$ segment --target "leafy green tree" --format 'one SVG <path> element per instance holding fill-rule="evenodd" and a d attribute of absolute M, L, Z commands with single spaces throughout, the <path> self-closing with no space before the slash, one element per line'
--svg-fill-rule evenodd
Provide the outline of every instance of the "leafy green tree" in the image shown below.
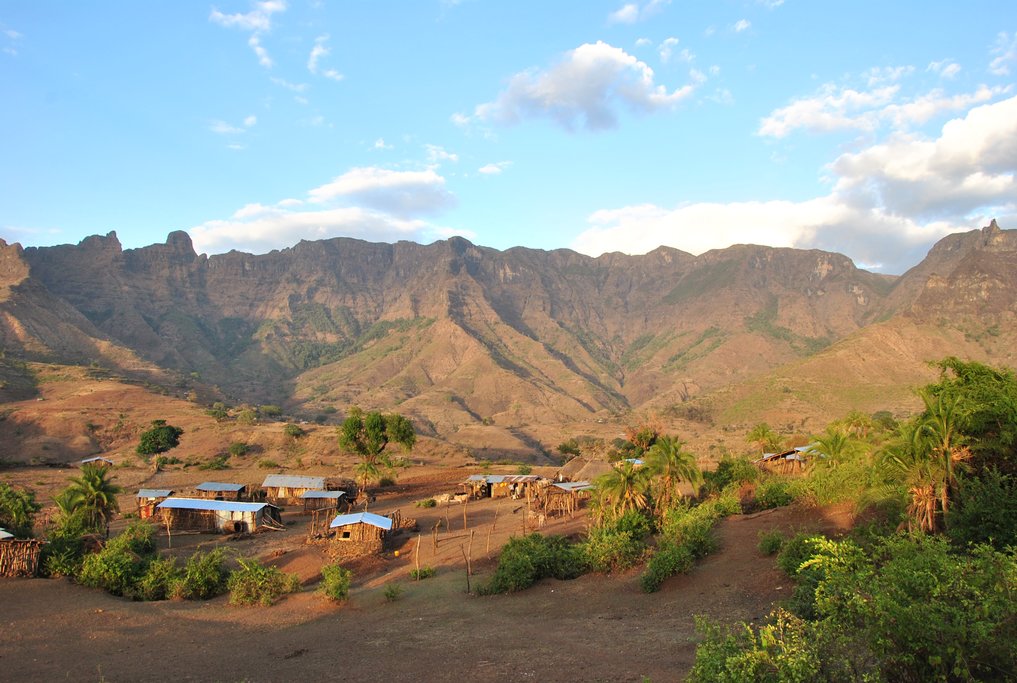
<path fill-rule="evenodd" d="M 813 437 L 812 441 L 806 452 L 811 455 L 820 457 L 814 460 L 834 467 L 843 461 L 862 454 L 866 451 L 866 444 L 844 430 L 833 426 L 827 428 L 823 434 Z"/>
<path fill-rule="evenodd" d="M 299 438 L 305 435 L 306 431 L 298 425 L 290 423 L 284 426 L 284 434 L 288 437 L 295 439 Z"/>
<path fill-rule="evenodd" d="M 58 497 L 62 501 L 58 504 L 68 516 L 80 515 L 88 529 L 96 531 L 107 529 L 112 516 L 120 509 L 116 496 L 124 490 L 106 478 L 110 470 L 105 466 L 89 463 L 82 466 L 82 473 L 80 477 L 71 478 L 71 483 Z"/>
<path fill-rule="evenodd" d="M 183 429 L 167 424 L 165 420 L 157 419 L 152 422 L 152 427 L 141 434 L 140 442 L 136 449 L 137 453 L 141 455 L 152 455 L 164 452 L 176 447 L 179 443 L 179 438 L 183 433 Z"/>
<path fill-rule="evenodd" d="M 763 422 L 754 426 L 746 436 L 746 440 L 757 448 L 760 454 L 776 451 L 780 448 L 781 440 L 779 436 L 767 423 Z"/>
<path fill-rule="evenodd" d="M 205 412 L 220 422 L 228 418 L 228 411 L 224 403 L 220 402 L 215 402 L 210 409 Z"/>
<path fill-rule="evenodd" d="M 615 518 L 629 511 L 640 511 L 649 508 L 650 472 L 649 468 L 636 466 L 632 463 L 625 461 L 616 466 L 612 472 L 601 476 L 596 481 L 596 492 L 600 513 L 610 518 Z"/>
<path fill-rule="evenodd" d="M 16 489 L 6 482 L 0 482 L 0 526 L 17 536 L 27 536 L 31 534 L 33 517 L 40 507 L 35 498 L 34 492 L 28 489 Z"/>
<path fill-rule="evenodd" d="M 365 486 L 371 481 L 381 480 L 384 474 L 395 469 L 389 454 L 383 452 L 390 441 L 398 443 L 408 450 L 412 449 L 416 438 L 411 422 L 406 418 L 398 414 L 384 415 L 374 411 L 365 413 L 357 407 L 353 407 L 348 416 L 339 428 L 339 440 L 340 446 L 361 456 L 361 462 L 357 467 L 358 476 Z"/>
<path fill-rule="evenodd" d="M 668 436 L 660 436 L 645 454 L 645 465 L 658 481 L 655 491 L 655 501 L 658 511 L 666 510 L 673 502 L 681 497 L 679 483 L 686 482 L 696 488 L 703 482 L 702 474 L 697 465 L 695 456 L 683 448 L 685 444 L 678 437 Z"/>

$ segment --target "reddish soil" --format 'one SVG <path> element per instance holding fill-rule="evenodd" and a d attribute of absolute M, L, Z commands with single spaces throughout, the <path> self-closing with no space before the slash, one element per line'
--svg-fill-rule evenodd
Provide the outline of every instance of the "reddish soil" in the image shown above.
<path fill-rule="evenodd" d="M 437 551 L 428 532 L 422 534 L 419 564 L 438 568 L 437 577 L 420 582 L 409 581 L 416 536 L 405 533 L 395 546 L 402 551 L 354 563 L 355 582 L 349 603 L 334 606 L 313 592 L 322 559 L 320 548 L 303 544 L 303 517 L 286 515 L 294 523 L 284 532 L 259 534 L 226 544 L 244 555 L 255 554 L 301 576 L 306 588 L 269 608 L 232 608 L 224 596 L 208 602 L 134 603 L 58 579 L 0 580 L 3 625 L 0 635 L 0 679 L 108 681 L 164 680 L 221 681 L 345 680 L 350 681 L 519 681 L 640 681 L 645 675 L 657 683 L 683 679 L 693 661 L 697 638 L 692 617 L 701 614 L 726 622 L 759 620 L 791 589 L 787 579 L 756 548 L 760 530 L 809 528 L 837 531 L 850 524 L 849 512 L 783 509 L 726 519 L 718 527 L 721 548 L 686 575 L 670 579 L 659 593 L 647 596 L 638 588 L 638 570 L 619 576 L 586 576 L 568 583 L 548 579 L 519 594 L 485 597 L 467 595 L 463 552 L 470 539 L 462 530 L 462 506 L 447 510 L 452 532 L 439 534 Z M 467 510 L 469 528 L 475 531 L 472 549 L 475 585 L 490 575 L 498 549 L 510 535 L 523 531 L 519 500 L 471 502 Z M 415 515 L 425 531 L 445 515 L 445 508 L 418 509 L 408 503 L 426 487 L 417 487 L 376 503 L 375 511 L 386 512 L 399 507 L 405 516 Z M 174 553 L 187 554 L 197 546 L 223 542 L 222 536 L 174 535 Z M 548 522 L 543 532 L 572 534 L 585 528 L 584 518 Z M 382 587 L 398 581 L 403 590 L 396 601 L 386 601 Z M 498 515 L 489 553 L 486 540 L 497 510 Z"/>

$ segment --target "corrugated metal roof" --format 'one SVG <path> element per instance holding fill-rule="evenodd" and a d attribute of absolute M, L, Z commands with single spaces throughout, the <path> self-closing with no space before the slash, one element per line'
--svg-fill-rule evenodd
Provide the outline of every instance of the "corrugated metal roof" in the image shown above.
<path fill-rule="evenodd" d="M 325 477 L 319 477 L 292 475 L 285 475 L 274 474 L 267 475 L 261 487 L 307 488 L 312 489 L 325 489 Z"/>
<path fill-rule="evenodd" d="M 266 503 L 242 502 L 187 498 L 168 498 L 155 506 L 158 508 L 204 510 L 240 512 L 255 512 L 266 507 L 276 507 Z"/>
<path fill-rule="evenodd" d="M 585 481 L 576 481 L 574 482 L 563 482 L 554 484 L 556 487 L 569 492 L 575 491 L 590 490 L 594 489 L 595 487 L 591 482 Z"/>
<path fill-rule="evenodd" d="M 0 540 L 5 540 L 14 538 L 14 535 L 4 529 L 0 529 Z"/>
<path fill-rule="evenodd" d="M 345 495 L 345 491 L 332 491 L 313 490 L 309 491 L 305 491 L 300 497 L 304 499 L 337 499 Z"/>
<path fill-rule="evenodd" d="M 390 530 L 393 525 L 392 519 L 368 512 L 361 512 L 352 514 L 340 515 L 332 520 L 329 527 L 334 528 L 353 524 L 364 523 L 386 530 Z"/>
<path fill-rule="evenodd" d="M 198 490 L 207 491 L 230 492 L 236 492 L 245 488 L 245 485 L 241 484 L 216 482 L 205 482 L 198 484 L 195 488 Z"/>
<path fill-rule="evenodd" d="M 112 465 L 113 461 L 107 458 L 100 456 L 96 456 L 81 460 L 79 464 L 85 464 L 97 462 L 101 462 Z"/>
<path fill-rule="evenodd" d="M 173 490 L 153 489 L 140 489 L 137 494 L 137 498 L 165 498 L 171 496 L 174 492 Z"/>

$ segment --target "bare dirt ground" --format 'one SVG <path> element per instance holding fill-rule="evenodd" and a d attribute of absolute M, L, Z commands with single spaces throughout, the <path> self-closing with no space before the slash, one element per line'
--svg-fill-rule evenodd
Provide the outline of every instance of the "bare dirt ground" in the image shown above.
<path fill-rule="evenodd" d="M 640 681 L 644 676 L 658 683 L 683 679 L 692 665 L 697 638 L 692 617 L 701 614 L 726 622 L 761 619 L 791 589 L 787 579 L 756 548 L 760 530 L 845 529 L 851 520 L 847 511 L 781 509 L 723 520 L 718 529 L 721 548 L 686 575 L 670 579 L 659 593 L 647 596 L 638 588 L 638 570 L 619 576 L 587 576 L 567 582 L 544 580 L 524 593 L 484 597 L 467 594 L 463 550 L 470 539 L 462 530 L 462 505 L 448 509 L 451 533 L 439 534 L 437 550 L 428 532 L 422 534 L 419 564 L 439 569 L 436 577 L 417 583 L 409 580 L 416 535 L 405 534 L 392 552 L 353 564 L 356 577 L 350 600 L 341 606 L 327 602 L 313 591 L 323 557 L 318 547 L 302 544 L 305 518 L 287 513 L 286 521 L 296 521 L 284 532 L 257 535 L 227 544 L 243 555 L 255 554 L 301 576 L 306 588 L 269 608 L 230 607 L 225 596 L 206 602 L 133 603 L 59 579 L 0 580 L 0 680 L 144 681 L 271 681 L 340 679 L 350 681 Z M 469 503 L 466 522 L 473 531 L 474 586 L 490 575 L 498 549 L 511 535 L 523 532 L 521 502 L 502 499 Z M 377 501 L 376 512 L 416 510 L 422 530 L 445 518 L 445 508 L 421 509 L 407 504 L 424 490 L 410 488 L 403 495 Z M 188 553 L 196 547 L 222 542 L 222 536 L 174 536 L 174 552 Z M 542 532 L 578 534 L 586 525 L 581 514 L 574 519 L 550 521 Z M 398 582 L 403 590 L 396 601 L 386 601 L 382 587 Z"/>

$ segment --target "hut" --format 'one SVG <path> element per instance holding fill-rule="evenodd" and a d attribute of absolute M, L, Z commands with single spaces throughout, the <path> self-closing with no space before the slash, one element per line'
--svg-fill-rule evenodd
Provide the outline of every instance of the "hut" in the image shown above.
<path fill-rule="evenodd" d="M 174 491 L 167 489 L 147 489 L 143 488 L 137 492 L 138 512 L 139 519 L 147 519 L 154 516 L 156 505 L 163 500 L 173 495 Z"/>
<path fill-rule="evenodd" d="M 218 482 L 202 482 L 195 487 L 197 498 L 224 501 L 241 501 L 247 490 L 246 486 L 242 484 Z"/>
<path fill-rule="evenodd" d="M 368 512 L 361 512 L 352 514 L 339 515 L 334 518 L 330 524 L 330 528 L 335 530 L 332 542 L 331 553 L 334 559 L 355 557 L 379 552 L 383 549 L 385 534 L 393 528 L 393 519 Z"/>
<path fill-rule="evenodd" d="M 309 491 L 322 491 L 326 489 L 326 481 L 325 477 L 271 474 L 267 476 L 262 485 L 267 501 L 276 505 L 299 505 L 304 503 L 303 494 Z"/>
<path fill-rule="evenodd" d="M 46 541 L 34 539 L 17 539 L 9 532 L 0 528 L 0 577 L 35 576 L 38 570 L 41 551 Z"/>
<path fill-rule="evenodd" d="M 107 458 L 100 456 L 96 456 L 84 459 L 79 462 L 79 465 L 93 464 L 99 466 L 113 466 L 114 462 Z"/>
<path fill-rule="evenodd" d="M 753 461 L 758 467 L 783 474 L 790 474 L 800 472 L 804 469 L 805 459 L 814 446 L 810 445 L 796 447 L 777 453 L 764 453 L 763 456 Z"/>
<path fill-rule="evenodd" d="M 510 497 L 514 499 L 532 497 L 537 490 L 547 485 L 548 480 L 538 475 L 505 475 L 481 474 L 479 475 L 471 475 L 462 485 L 469 497 L 477 499 L 488 497 L 495 498 Z"/>
<path fill-rule="evenodd" d="M 349 502 L 345 500 L 345 491 L 312 490 L 303 492 L 300 497 L 304 504 L 303 514 L 311 514 L 314 510 L 331 509 L 337 509 L 341 505 L 345 505 Z"/>
<path fill-rule="evenodd" d="M 580 506 L 582 501 L 590 498 L 590 493 L 595 487 L 590 481 L 576 481 L 574 482 L 556 482 L 545 489 L 541 498 L 545 514 L 550 516 L 558 514 L 562 516 L 573 515 Z"/>
<path fill-rule="evenodd" d="M 172 530 L 212 533 L 216 532 L 225 533 L 250 532 L 265 528 L 281 530 L 283 527 L 278 507 L 268 503 L 260 502 L 243 502 L 188 498 L 175 498 L 171 497 L 164 500 L 156 506 L 160 513 L 162 524 Z"/>
<path fill-rule="evenodd" d="M 560 482 L 575 481 L 593 481 L 599 476 L 613 472 L 613 468 L 611 464 L 604 460 L 600 459 L 588 459 L 577 456 L 571 460 L 561 468 L 555 477 L 555 480 Z"/>

